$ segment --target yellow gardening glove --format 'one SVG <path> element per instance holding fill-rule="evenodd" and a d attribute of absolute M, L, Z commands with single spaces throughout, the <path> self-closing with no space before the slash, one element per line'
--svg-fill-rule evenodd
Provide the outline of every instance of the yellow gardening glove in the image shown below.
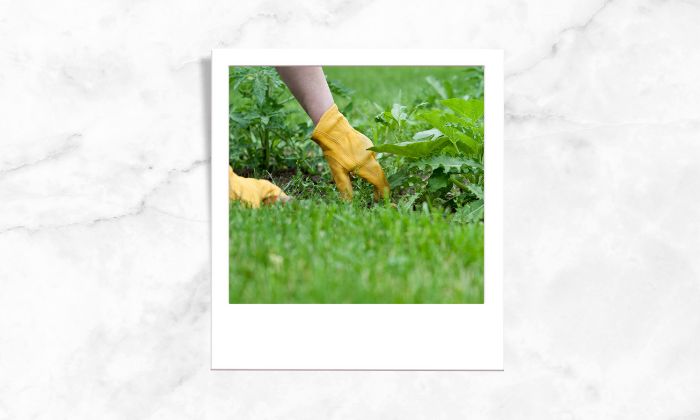
<path fill-rule="evenodd" d="M 244 203 L 254 208 L 259 208 L 262 202 L 271 202 L 275 200 L 279 197 L 287 197 L 285 193 L 278 187 L 268 181 L 241 177 L 235 174 L 230 166 L 229 168 L 229 195 L 231 200 L 239 199 Z"/>
<path fill-rule="evenodd" d="M 363 178 L 374 185 L 374 200 L 378 201 L 390 193 L 390 188 L 384 172 L 376 159 L 376 153 L 366 149 L 375 145 L 365 136 L 352 128 L 347 119 L 338 111 L 338 107 L 334 104 L 321 118 L 310 138 L 320 146 L 330 167 L 332 175 L 342 197 L 348 199 L 352 196 L 353 190 L 350 181 L 350 173 L 354 173 Z"/>

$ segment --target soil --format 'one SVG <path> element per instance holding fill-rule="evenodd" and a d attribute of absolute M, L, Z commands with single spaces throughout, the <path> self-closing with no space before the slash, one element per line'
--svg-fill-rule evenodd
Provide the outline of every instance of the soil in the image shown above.
<path fill-rule="evenodd" d="M 295 168 L 288 168 L 276 170 L 271 173 L 272 179 L 267 171 L 254 171 L 251 169 L 246 168 L 235 170 L 235 173 L 240 176 L 247 177 L 256 177 L 259 179 L 263 179 L 272 181 L 277 185 L 281 187 L 285 186 L 299 171 Z M 310 180 L 317 184 L 321 182 L 321 175 L 313 175 L 302 170 L 302 177 L 306 180 Z M 328 184 L 335 184 L 332 180 Z"/>
<path fill-rule="evenodd" d="M 272 181 L 278 186 L 283 188 L 293 177 L 297 175 L 297 168 L 289 168 L 274 170 L 272 173 L 272 180 L 268 171 L 263 171 L 259 170 L 255 171 L 247 168 L 237 169 L 233 172 L 240 176 L 267 180 Z M 392 195 L 395 201 L 406 195 L 412 195 L 415 191 L 415 187 L 411 186 L 411 188 L 395 190 Z M 310 180 L 317 184 L 320 184 L 322 179 L 321 175 L 314 175 L 302 170 L 302 178 L 306 180 Z M 335 183 L 332 179 L 326 182 L 330 185 L 335 185 Z"/>

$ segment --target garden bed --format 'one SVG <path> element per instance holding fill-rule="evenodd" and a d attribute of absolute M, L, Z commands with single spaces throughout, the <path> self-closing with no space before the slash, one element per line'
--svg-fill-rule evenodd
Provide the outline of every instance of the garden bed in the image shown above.
<path fill-rule="evenodd" d="M 484 303 L 484 191 L 483 68 L 386 67 L 327 67 L 328 83 L 337 106 L 353 128 L 368 137 L 391 186 L 393 206 L 386 202 L 374 203 L 373 185 L 362 179 L 352 179 L 353 193 L 351 202 L 341 198 L 320 148 L 310 138 L 315 126 L 272 68 L 231 68 L 229 162 L 239 176 L 269 180 L 295 199 L 290 203 L 253 209 L 231 205 L 229 234 L 230 246 L 229 303 Z"/>

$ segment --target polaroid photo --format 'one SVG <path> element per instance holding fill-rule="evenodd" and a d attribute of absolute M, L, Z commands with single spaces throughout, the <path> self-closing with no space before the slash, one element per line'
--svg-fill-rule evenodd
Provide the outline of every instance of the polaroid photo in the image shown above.
<path fill-rule="evenodd" d="M 503 178 L 504 82 L 502 50 L 212 50 L 212 369 L 262 370 L 503 370 Z"/>

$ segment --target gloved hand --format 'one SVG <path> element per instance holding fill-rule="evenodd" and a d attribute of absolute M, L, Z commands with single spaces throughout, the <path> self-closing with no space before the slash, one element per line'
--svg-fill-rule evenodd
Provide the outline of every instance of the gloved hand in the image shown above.
<path fill-rule="evenodd" d="M 252 178 L 247 178 L 241 177 L 235 174 L 230 166 L 229 168 L 229 195 L 231 200 L 239 199 L 244 203 L 254 208 L 259 208 L 262 203 L 268 204 L 274 202 L 279 198 L 281 202 L 286 202 L 291 199 L 278 187 L 266 180 L 260 180 Z"/>
<path fill-rule="evenodd" d="M 374 185 L 374 200 L 378 201 L 390 193 L 390 187 L 383 170 L 377 161 L 375 152 L 366 149 L 375 145 L 365 136 L 352 128 L 347 119 L 338 111 L 338 107 L 334 104 L 321 118 L 311 136 L 312 140 L 320 146 L 330 167 L 333 178 L 343 198 L 350 199 L 353 193 L 350 181 L 350 173 L 354 173 L 363 178 Z"/>

